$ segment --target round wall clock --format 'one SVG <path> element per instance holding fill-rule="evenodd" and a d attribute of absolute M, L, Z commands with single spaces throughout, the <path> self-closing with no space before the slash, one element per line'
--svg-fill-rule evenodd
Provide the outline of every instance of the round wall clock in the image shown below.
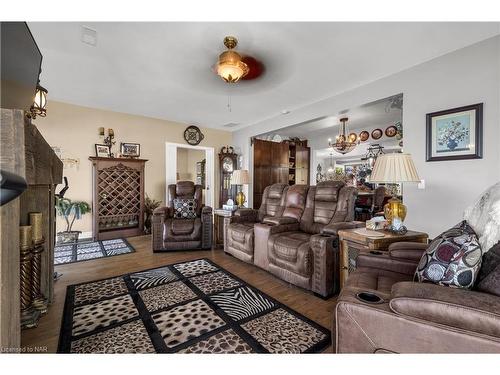
<path fill-rule="evenodd" d="M 191 145 L 197 145 L 204 139 L 204 135 L 202 134 L 200 129 L 196 126 L 192 125 L 186 128 L 184 132 L 184 138 L 187 143 Z"/>
<path fill-rule="evenodd" d="M 370 132 L 363 130 L 365 131 L 360 132 L 359 137 L 360 141 L 364 142 L 364 141 L 368 140 L 370 134 L 368 133 Z"/>
<path fill-rule="evenodd" d="M 373 130 L 371 134 L 371 137 L 375 140 L 377 140 L 381 138 L 383 134 L 383 131 L 381 129 L 377 128 L 378 129 Z"/>

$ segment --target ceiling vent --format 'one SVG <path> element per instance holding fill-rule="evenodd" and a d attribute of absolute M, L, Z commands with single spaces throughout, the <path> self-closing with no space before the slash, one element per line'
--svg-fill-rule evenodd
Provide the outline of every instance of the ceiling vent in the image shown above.
<path fill-rule="evenodd" d="M 95 47 L 97 43 L 97 31 L 93 29 L 89 28 L 85 26 L 82 26 L 81 39 L 82 42 L 84 43 Z"/>
<path fill-rule="evenodd" d="M 223 126 L 223 127 L 228 128 L 232 128 L 237 126 L 241 124 L 239 123 L 234 123 L 230 122 L 232 123 L 228 123 L 224 125 Z"/>

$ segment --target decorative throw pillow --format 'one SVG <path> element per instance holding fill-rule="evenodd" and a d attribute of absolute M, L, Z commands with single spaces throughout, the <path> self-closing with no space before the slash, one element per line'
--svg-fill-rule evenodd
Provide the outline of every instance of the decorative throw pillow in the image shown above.
<path fill-rule="evenodd" d="M 477 236 L 473 229 L 468 225 L 466 221 L 462 222 L 450 229 L 444 232 L 433 240 L 422 257 L 418 266 L 415 276 L 419 282 L 432 282 L 439 285 L 471 289 L 476 279 L 481 263 L 482 253 Z"/>
<path fill-rule="evenodd" d="M 476 283 L 476 289 L 479 291 L 488 293 L 500 296 L 500 242 L 499 242 L 489 250 L 483 257 L 480 271 L 479 272 Z"/>
<path fill-rule="evenodd" d="M 499 182 L 489 188 L 481 195 L 476 203 L 466 209 L 464 213 L 464 218 L 478 235 L 480 244 L 483 252 L 486 254 L 494 245 L 500 241 L 500 182 Z"/>
<path fill-rule="evenodd" d="M 177 198 L 173 200 L 174 208 L 174 217 L 180 219 L 193 219 L 197 217 L 196 212 L 197 205 L 195 199 L 179 199 Z"/>

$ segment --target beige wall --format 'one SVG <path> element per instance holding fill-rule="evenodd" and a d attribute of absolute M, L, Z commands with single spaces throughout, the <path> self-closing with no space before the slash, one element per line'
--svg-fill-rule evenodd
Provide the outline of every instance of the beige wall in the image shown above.
<path fill-rule="evenodd" d="M 81 160 L 78 167 L 65 167 L 64 175 L 68 177 L 70 187 L 65 196 L 74 200 L 84 200 L 91 203 L 92 199 L 92 184 L 91 163 L 87 157 L 95 155 L 94 143 L 103 143 L 98 135 L 98 127 L 113 128 L 116 138 L 116 144 L 113 149 L 116 154 L 119 149 L 119 142 L 141 143 L 141 158 L 147 159 L 145 175 L 145 191 L 151 197 L 158 200 L 165 201 L 165 142 L 184 143 L 183 133 L 187 125 L 163 120 L 85 107 L 49 100 L 47 107 L 47 118 L 37 118 L 34 122 L 50 145 L 62 148 L 62 158 L 75 158 Z M 205 136 L 200 146 L 214 147 L 216 155 L 222 146 L 232 144 L 232 136 L 230 132 L 206 128 L 200 128 Z M 74 225 L 74 229 L 87 232 L 92 230 L 91 215 L 88 215 Z M 216 191 L 215 203 L 218 203 L 218 179 L 215 177 Z M 218 163 L 215 163 L 215 176 L 218 176 Z M 58 230 L 64 227 L 58 221 Z"/>
<path fill-rule="evenodd" d="M 184 148 L 177 148 L 177 170 L 178 176 L 180 180 L 188 180 L 196 182 L 196 163 L 202 161 L 205 157 L 205 150 L 200 150 Z"/>

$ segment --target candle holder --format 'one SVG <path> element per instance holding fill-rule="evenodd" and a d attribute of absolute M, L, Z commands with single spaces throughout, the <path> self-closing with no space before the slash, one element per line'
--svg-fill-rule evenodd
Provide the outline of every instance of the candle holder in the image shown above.
<path fill-rule="evenodd" d="M 41 255 L 44 251 L 43 240 L 42 243 L 37 246 L 33 247 L 31 252 L 32 256 L 31 285 L 32 307 L 37 310 L 43 315 L 43 314 L 47 313 L 48 307 L 48 301 L 43 295 L 41 291 Z"/>
<path fill-rule="evenodd" d="M 20 296 L 21 318 L 21 329 L 37 327 L 41 312 L 32 306 L 33 299 L 32 292 L 32 263 L 33 255 L 29 246 L 27 248 L 26 243 L 31 243 L 31 226 L 22 226 L 20 229 L 20 238 L 21 242 L 20 251 Z"/>

